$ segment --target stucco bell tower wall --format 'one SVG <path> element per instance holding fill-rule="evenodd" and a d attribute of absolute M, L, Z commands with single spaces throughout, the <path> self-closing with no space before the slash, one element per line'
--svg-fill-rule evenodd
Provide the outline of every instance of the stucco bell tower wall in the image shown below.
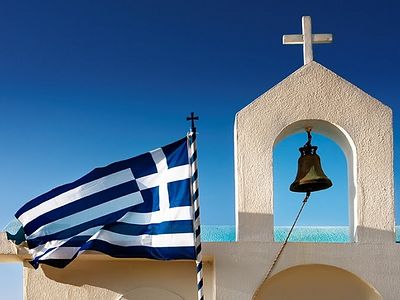
<path fill-rule="evenodd" d="M 349 207 L 350 233 L 353 240 L 360 242 L 394 242 L 394 199 L 392 114 L 391 109 L 350 83 L 316 62 L 312 62 L 301 68 L 237 113 L 235 121 L 235 163 L 237 230 L 239 241 L 273 241 L 273 152 L 274 144 L 288 135 L 298 132 L 309 126 L 334 140 L 343 149 L 347 160 L 349 176 Z"/>

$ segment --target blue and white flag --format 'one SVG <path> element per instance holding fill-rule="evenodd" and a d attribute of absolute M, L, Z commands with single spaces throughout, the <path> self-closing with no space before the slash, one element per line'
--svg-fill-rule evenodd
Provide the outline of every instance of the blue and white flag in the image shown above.
<path fill-rule="evenodd" d="M 95 169 L 76 181 L 56 188 L 28 202 L 15 215 L 23 225 L 27 243 L 33 258 L 31 264 L 36 268 L 42 263 L 61 268 L 68 264 L 85 250 L 95 250 L 114 257 L 145 258 L 166 260 L 175 259 L 196 259 L 193 223 L 193 213 L 190 183 L 191 176 L 188 155 L 187 137 L 174 143 L 126 160 L 113 163 L 105 167 Z"/>

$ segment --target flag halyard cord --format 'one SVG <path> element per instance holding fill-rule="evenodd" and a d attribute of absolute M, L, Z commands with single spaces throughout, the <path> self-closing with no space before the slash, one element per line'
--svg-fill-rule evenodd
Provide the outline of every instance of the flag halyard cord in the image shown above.
<path fill-rule="evenodd" d="M 260 290 L 260 289 L 269 278 L 272 272 L 282 253 L 288 242 L 292 232 L 302 212 L 304 207 L 306 204 L 311 194 L 310 192 L 307 192 L 299 211 L 291 227 L 285 240 L 277 254 L 274 260 L 267 273 L 262 282 L 257 289 L 254 294 L 252 298 L 254 300 L 257 296 Z"/>

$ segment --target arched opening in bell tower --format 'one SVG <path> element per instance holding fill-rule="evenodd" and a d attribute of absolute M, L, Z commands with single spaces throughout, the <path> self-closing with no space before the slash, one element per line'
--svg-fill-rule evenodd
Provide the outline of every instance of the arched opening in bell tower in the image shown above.
<path fill-rule="evenodd" d="M 274 240 L 280 242 L 284 241 L 302 203 L 305 193 L 298 193 L 289 191 L 289 186 L 295 180 L 300 152 L 297 150 L 307 142 L 307 135 L 304 128 L 312 127 L 312 145 L 318 146 L 317 153 L 320 157 L 323 171 L 333 183 L 333 187 L 312 193 L 298 221 L 289 241 L 304 242 L 349 242 L 354 241 L 354 210 L 356 206 L 355 189 L 353 183 L 355 176 L 353 166 L 355 155 L 351 146 L 351 141 L 341 129 L 328 122 L 320 120 L 303 120 L 290 125 L 284 129 L 275 141 L 273 157 L 274 207 Z"/>

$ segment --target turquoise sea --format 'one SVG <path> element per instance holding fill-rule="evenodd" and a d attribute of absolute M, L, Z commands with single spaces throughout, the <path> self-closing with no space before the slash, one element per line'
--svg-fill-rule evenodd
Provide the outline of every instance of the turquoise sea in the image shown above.
<path fill-rule="evenodd" d="M 289 241 L 294 242 L 306 242 L 345 243 L 350 241 L 349 236 L 348 227 L 344 226 L 296 226 L 292 233 Z M 236 239 L 236 230 L 234 225 L 201 225 L 201 239 L 205 242 L 234 242 Z M 18 221 L 14 220 L 3 229 L 12 235 L 14 240 L 21 242 L 24 240 L 23 232 Z M 275 241 L 280 242 L 284 241 L 289 231 L 290 227 L 278 226 L 274 228 L 274 233 Z M 400 243 L 400 226 L 396 226 L 396 241 Z"/>
<path fill-rule="evenodd" d="M 348 227 L 344 226 L 326 226 L 322 227 L 302 226 L 297 226 L 293 231 L 289 241 L 294 242 L 308 242 L 345 243 L 350 241 L 349 236 Z M 236 238 L 236 233 L 235 226 L 231 225 L 202 225 L 201 230 L 202 230 L 201 235 L 202 241 L 207 242 L 234 242 Z M 274 233 L 275 241 L 282 242 L 284 241 L 289 231 L 290 227 L 274 227 Z M 400 243 L 400 226 L 396 226 L 396 241 Z"/>

